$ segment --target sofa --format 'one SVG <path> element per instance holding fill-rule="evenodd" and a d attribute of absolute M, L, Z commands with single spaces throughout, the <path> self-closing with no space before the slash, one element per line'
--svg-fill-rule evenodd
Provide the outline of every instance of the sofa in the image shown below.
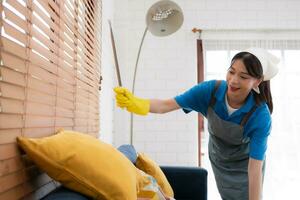
<path fill-rule="evenodd" d="M 48 137 L 40 138 L 34 138 L 18 137 L 17 142 L 19 145 L 39 168 L 45 172 L 52 178 L 62 185 L 42 198 L 45 200 L 85 200 L 90 198 L 108 200 L 134 200 L 138 197 L 138 199 L 163 199 L 163 196 L 173 197 L 178 200 L 207 200 L 207 171 L 199 167 L 182 167 L 160 166 L 146 154 L 142 152 L 136 152 L 135 148 L 131 145 L 126 144 L 116 148 L 89 135 L 71 130 L 61 130 L 56 134 Z"/>
<path fill-rule="evenodd" d="M 183 167 L 165 166 L 161 166 L 162 171 L 163 171 L 172 187 L 174 191 L 175 196 L 173 197 L 177 200 L 207 200 L 207 170 L 203 168 L 197 167 Z M 60 187 L 55 190 L 42 199 L 45 200 L 89 200 L 91 199 L 79 193 L 73 191 L 64 187 Z"/>

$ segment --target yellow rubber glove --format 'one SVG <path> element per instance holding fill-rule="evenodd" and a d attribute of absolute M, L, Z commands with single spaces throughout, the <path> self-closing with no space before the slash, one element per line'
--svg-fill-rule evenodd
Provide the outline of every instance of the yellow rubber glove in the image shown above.
<path fill-rule="evenodd" d="M 127 111 L 140 115 L 146 115 L 149 113 L 150 107 L 150 101 L 149 99 L 145 99 L 139 98 L 133 95 L 128 89 L 120 87 L 119 87 L 114 88 L 114 89 L 116 96 L 117 106 L 121 107 L 122 108 L 126 108 L 127 110 Z"/>

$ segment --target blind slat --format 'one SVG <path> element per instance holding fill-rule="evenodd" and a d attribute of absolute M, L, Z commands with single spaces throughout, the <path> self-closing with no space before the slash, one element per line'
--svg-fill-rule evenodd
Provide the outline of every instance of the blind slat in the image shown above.
<path fill-rule="evenodd" d="M 19 171 L 15 173 L 7 175 L 8 176 L 3 177 L 3 182 L 5 182 L 5 187 L 0 188 L 0 192 L 7 191 L 8 188 L 12 188 L 30 181 L 32 186 L 33 185 L 39 187 L 52 180 L 45 174 L 41 174 L 40 170 L 36 167 L 34 166 L 30 167 L 29 167 L 24 170 Z M 27 193 L 27 194 L 31 192 L 33 190 L 29 190 Z M 31 181 L 30 179 L 31 177 Z M 1 182 L 1 178 L 0 180 Z"/>
<path fill-rule="evenodd" d="M 12 37 L 13 37 L 20 42 L 25 45 L 25 44 L 27 40 L 26 34 L 25 34 L 21 32 L 11 25 L 7 23 L 4 20 L 3 25 L 5 33 Z"/>
<path fill-rule="evenodd" d="M 73 48 L 71 46 L 71 48 L 66 44 L 62 42 L 60 44 L 61 49 L 60 47 L 60 55 L 64 55 L 62 54 L 66 53 L 74 59 L 76 54 L 74 48 L 75 50 L 75 44 Z"/>
<path fill-rule="evenodd" d="M 36 128 L 25 128 L 23 129 L 24 135 L 25 137 L 36 138 L 44 137 L 48 136 L 53 135 L 54 132 L 55 134 L 56 129 L 55 131 L 54 127 L 40 127 Z"/>
<path fill-rule="evenodd" d="M 57 55 L 58 53 L 58 48 L 59 50 L 57 43 L 56 43 L 52 40 L 46 36 L 40 33 L 37 28 L 32 28 L 31 32 L 32 36 L 36 38 L 40 41 L 43 41 L 41 42 Z"/>
<path fill-rule="evenodd" d="M 94 45 L 91 45 L 94 40 L 94 38 L 93 34 L 89 31 L 81 32 L 85 29 L 80 29 L 78 21 L 71 17 L 68 12 L 64 12 L 64 18 L 63 18 L 66 23 L 67 23 L 70 28 L 71 26 L 72 35 L 69 36 L 73 37 L 74 35 L 78 38 L 79 37 L 81 37 L 87 40 L 87 44 L 89 44 L 91 48 Z M 85 26 L 85 24 L 80 24 L 81 27 L 86 27 L 87 31 L 88 30 L 88 26 Z M 74 31 L 77 30 L 76 32 Z"/>
<path fill-rule="evenodd" d="M 9 143 L 11 144 L 6 144 L 0 145 L 0 160 L 4 160 L 12 158 L 18 155 L 19 155 L 18 147 L 17 147 L 16 143 Z"/>
<path fill-rule="evenodd" d="M 56 122 L 55 120 L 56 126 L 74 126 L 74 124 L 73 119 L 60 117 L 56 117 Z"/>
<path fill-rule="evenodd" d="M 30 182 L 26 182 L 13 188 L 4 192 L 5 193 L 0 193 L 0 199 L 3 200 L 18 200 L 25 196 L 26 195 L 34 190 L 34 188 L 28 183 Z"/>
<path fill-rule="evenodd" d="M 37 128 L 44 127 L 53 127 L 54 125 L 54 121 L 55 121 L 53 117 L 49 117 L 37 115 L 26 115 L 24 116 L 25 120 L 25 127 L 28 128 L 39 127 Z"/>
<path fill-rule="evenodd" d="M 10 69 L 5 67 L 1 67 L 0 65 L 0 74 L 3 82 L 10 83 L 25 87 L 25 75 L 16 71 Z"/>
<path fill-rule="evenodd" d="M 30 64 L 28 69 L 28 73 L 31 75 L 44 81 L 51 84 L 55 84 L 57 79 L 57 76 L 54 74 L 48 71 L 43 68 L 40 68 L 40 67 L 33 64 Z"/>
<path fill-rule="evenodd" d="M 73 118 L 75 117 L 74 111 L 70 109 L 60 108 L 62 107 L 56 107 L 56 115 L 60 117 L 64 117 Z"/>
<path fill-rule="evenodd" d="M 75 97 L 74 98 L 74 93 L 69 92 L 64 90 L 61 88 L 57 88 L 57 96 L 67 100 L 73 101 Z"/>
<path fill-rule="evenodd" d="M 33 115 L 50 116 L 55 116 L 55 107 L 44 104 L 35 103 L 31 102 L 28 101 L 26 105 L 26 114 L 29 115 Z"/>
<path fill-rule="evenodd" d="M 3 46 L 3 50 L 15 55 L 16 55 L 21 58 L 26 59 L 26 48 L 23 47 L 9 39 L 8 39 L 5 37 L 1 36 L 2 46 Z"/>
<path fill-rule="evenodd" d="M 76 118 L 75 121 L 75 126 L 85 126 L 89 125 L 92 126 L 96 126 L 98 125 L 98 121 L 96 119 L 96 121 L 83 118 Z"/>
<path fill-rule="evenodd" d="M 74 114 L 76 117 L 77 118 L 81 118 L 79 117 L 84 118 L 88 118 L 89 117 L 88 112 L 80 111 L 81 110 L 76 110 Z"/>
<path fill-rule="evenodd" d="M 15 142 L 16 137 L 21 135 L 21 129 L 0 129 L 0 145 L 2 144 L 6 144 Z M 0 171 L 0 177 L 2 173 Z M 2 169 L 1 166 L 0 169 Z M 1 161 L 0 163 L 1 165 Z"/>
<path fill-rule="evenodd" d="M 25 66 L 25 60 L 19 58 L 11 54 L 10 54 L 3 52 L 2 51 L 1 55 L 3 63 L 3 65 L 10 68 L 20 72 L 23 73 L 27 72 L 26 71 Z"/>
<path fill-rule="evenodd" d="M 6 199 L 13 200 L 18 200 L 25 196 L 27 193 L 29 187 L 31 192 L 34 189 L 27 184 L 22 184 L 20 185 L 19 185 L 13 188 L 2 193 L 0 193 L 0 199 L 3 200 L 8 200 Z"/>
<path fill-rule="evenodd" d="M 59 67 L 70 75 L 73 76 L 75 76 L 75 66 L 66 65 L 64 62 L 64 60 L 60 59 L 59 60 Z"/>
<path fill-rule="evenodd" d="M 31 51 L 29 56 L 29 60 L 32 61 L 30 62 L 41 67 L 55 74 L 57 73 L 57 67 L 56 65 L 49 62 L 49 60 L 46 60 L 46 59 Z"/>
<path fill-rule="evenodd" d="M 15 173 L 10 174 L 0 178 L 0 185 L 3 187 L 0 187 L 0 193 L 16 186 L 28 180 L 29 180 L 29 178 L 23 170 L 22 170 Z"/>
<path fill-rule="evenodd" d="M 98 107 L 98 104 L 92 103 L 93 102 L 94 102 L 96 98 L 94 97 L 88 96 L 90 97 L 85 97 L 81 95 L 79 95 L 76 97 L 79 103 L 88 104 L 93 106 Z"/>
<path fill-rule="evenodd" d="M 94 15 L 94 8 L 95 7 L 91 6 L 90 1 L 84 1 L 85 8 L 86 8 L 91 12 L 87 12 L 87 17 L 89 17 L 92 21 L 91 20 L 92 24 L 93 26 L 95 24 L 93 18 L 95 18 L 91 15 Z"/>
<path fill-rule="evenodd" d="M 65 71 L 60 68 L 58 68 L 58 75 L 64 79 L 71 84 L 75 84 L 75 77 L 71 75 Z"/>
<path fill-rule="evenodd" d="M 73 93 L 75 91 L 74 84 L 69 84 L 71 83 L 67 82 L 61 78 L 58 78 L 57 81 L 57 86 L 64 89 L 64 90 L 68 92 L 72 92 Z"/>
<path fill-rule="evenodd" d="M 47 5 L 50 5 L 51 7 L 55 12 L 55 13 L 59 13 L 59 6 L 58 8 L 60 1 L 55 1 L 55 2 L 52 0 L 45 0 L 43 1 L 39 1 L 40 4 L 43 4 L 47 6 L 43 6 L 45 7 L 49 7 Z"/>
<path fill-rule="evenodd" d="M 46 93 L 43 92 L 45 91 L 39 91 L 32 89 L 28 89 L 27 92 L 28 93 L 27 98 L 30 101 L 40 103 L 44 103 L 44 104 L 53 106 L 55 105 L 56 97 L 55 95 L 50 95 Z"/>
<path fill-rule="evenodd" d="M 74 131 L 83 132 L 87 133 L 88 132 L 88 128 L 85 126 L 74 126 Z"/>
<path fill-rule="evenodd" d="M 57 100 L 57 107 L 67 108 L 68 109 L 74 109 L 75 107 L 75 106 L 73 102 L 74 101 L 70 101 L 65 99 L 60 98 L 58 99 Z"/>
<path fill-rule="evenodd" d="M 61 64 L 62 59 L 63 61 L 68 64 L 68 65 L 70 69 L 72 65 L 73 67 L 75 62 L 74 57 L 70 57 L 70 54 L 65 53 L 67 52 L 61 51 L 60 52 L 60 57 L 62 58 L 60 61 L 60 66 Z"/>
<path fill-rule="evenodd" d="M 0 86 L 1 96 L 3 97 L 16 99 L 23 100 L 25 99 L 25 92 L 23 87 L 21 87 L 10 84 L 4 82 L 0 82 Z"/>
<path fill-rule="evenodd" d="M 76 44 L 74 40 L 75 39 L 73 35 L 72 31 L 71 31 L 67 28 L 66 24 L 62 24 L 63 27 L 61 28 L 59 32 L 59 36 L 61 40 L 62 43 L 66 43 L 71 49 L 75 50 L 76 48 Z"/>
<path fill-rule="evenodd" d="M 32 8 L 34 10 L 35 14 L 41 18 L 44 22 L 45 23 L 51 28 L 55 30 L 59 30 L 59 24 L 58 26 L 57 21 L 52 21 L 50 17 L 54 16 L 52 15 L 48 17 L 46 13 L 39 8 L 34 2 Z M 43 5 L 41 4 L 40 4 L 41 6 Z"/>
<path fill-rule="evenodd" d="M 19 170 L 23 169 L 24 167 L 23 161 L 22 161 L 20 156 L 15 157 L 10 159 L 3 160 L 1 163 L 0 161 L 0 177 L 6 174 L 10 174 Z"/>
<path fill-rule="evenodd" d="M 41 80 L 39 80 L 36 78 L 30 77 L 29 75 L 28 80 L 28 86 L 29 88 L 37 90 L 41 92 L 45 92 L 47 94 L 51 95 L 55 95 L 56 93 L 56 88 L 53 84 L 49 84 Z"/>
<path fill-rule="evenodd" d="M 3 11 L 4 9 L 5 18 L 14 23 L 26 32 L 29 32 L 27 28 L 27 26 L 26 21 L 25 21 L 10 10 L 4 6 L 4 7 Z"/>
<path fill-rule="evenodd" d="M 56 63 L 57 65 L 58 57 L 58 56 L 50 51 L 50 50 L 41 45 L 35 40 L 31 40 L 30 47 L 30 48 L 34 50 L 44 57 L 48 59 L 48 61 L 55 65 Z"/>
<path fill-rule="evenodd" d="M 75 106 L 76 106 L 76 110 L 87 112 L 89 112 L 89 106 L 83 103 L 77 102 Z"/>
<path fill-rule="evenodd" d="M 1 111 L 2 113 L 19 114 L 23 114 L 24 112 L 23 102 L 21 101 L 9 99 L 4 98 L 0 97 L 0 101 Z"/>
<path fill-rule="evenodd" d="M 85 76 L 81 73 L 77 73 L 77 79 L 80 80 L 86 84 L 92 85 L 93 83 L 93 81 L 87 77 Z"/>
<path fill-rule="evenodd" d="M 33 16 L 32 19 L 33 29 L 35 29 L 39 32 L 41 33 L 39 34 L 44 34 L 53 41 L 56 42 L 58 42 L 59 38 L 57 34 L 58 34 L 56 30 L 56 32 L 50 29 L 50 27 L 46 26 L 42 21 L 35 16 Z"/>
<path fill-rule="evenodd" d="M 17 1 L 15 0 L 7 0 L 6 2 L 19 12 L 24 16 L 28 15 L 27 14 L 27 8 L 25 7 Z"/>
<path fill-rule="evenodd" d="M 75 126 L 88 126 L 88 120 L 86 119 L 80 118 L 76 118 L 75 121 Z"/>

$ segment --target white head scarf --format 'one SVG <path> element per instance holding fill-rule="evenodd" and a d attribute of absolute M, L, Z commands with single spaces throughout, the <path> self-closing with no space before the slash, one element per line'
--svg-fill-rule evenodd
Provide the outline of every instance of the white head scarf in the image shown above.
<path fill-rule="evenodd" d="M 261 48 L 250 48 L 244 51 L 252 54 L 258 58 L 262 66 L 263 70 L 263 80 L 265 81 L 269 80 L 275 76 L 278 72 L 278 66 L 277 66 L 280 60 L 280 59 L 266 50 Z"/>

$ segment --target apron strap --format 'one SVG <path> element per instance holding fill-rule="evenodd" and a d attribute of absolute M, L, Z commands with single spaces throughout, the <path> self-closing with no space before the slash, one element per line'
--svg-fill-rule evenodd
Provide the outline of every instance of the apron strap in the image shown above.
<path fill-rule="evenodd" d="M 242 126 L 244 126 L 252 114 L 257 108 L 257 105 L 254 105 L 251 109 L 243 118 L 240 124 Z"/>
<path fill-rule="evenodd" d="M 217 80 L 213 91 L 211 95 L 211 99 L 209 105 L 211 107 L 213 107 L 215 105 L 216 101 L 215 94 L 221 83 L 221 81 L 219 80 Z"/>

